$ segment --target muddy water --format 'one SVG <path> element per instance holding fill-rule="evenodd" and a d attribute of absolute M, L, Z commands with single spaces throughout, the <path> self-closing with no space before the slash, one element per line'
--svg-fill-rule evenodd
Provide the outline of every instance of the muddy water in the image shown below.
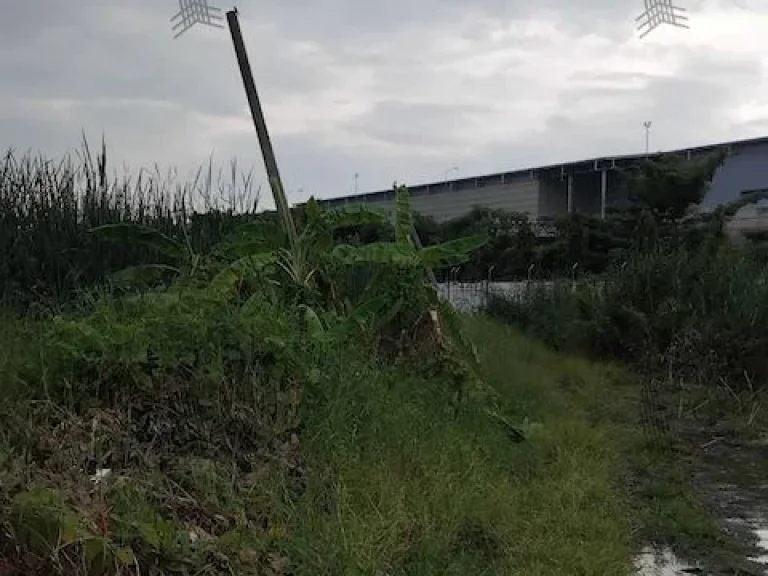
<path fill-rule="evenodd" d="M 760 528 L 755 530 L 755 533 L 758 539 L 757 547 L 760 549 L 761 553 L 751 558 L 752 561 L 768 566 L 768 528 Z"/>
<path fill-rule="evenodd" d="M 659 550 L 647 547 L 640 554 L 636 559 L 635 564 L 636 576 L 687 576 L 698 568 L 696 565 L 685 562 L 680 559 L 669 549 Z"/>
<path fill-rule="evenodd" d="M 698 563 L 685 561 L 678 557 L 669 549 L 656 549 L 652 547 L 645 547 L 636 558 L 634 564 L 635 576 L 686 576 L 692 574 L 709 574 L 709 572 Z M 746 558 L 747 563 L 745 567 L 750 566 L 754 567 L 742 573 L 755 575 L 762 574 L 768 576 L 768 520 L 763 518 L 757 519 L 730 518 L 725 521 L 743 533 L 749 531 L 754 535 L 756 542 L 752 548 L 755 552 Z"/>
<path fill-rule="evenodd" d="M 748 556 L 748 560 L 755 564 L 763 567 L 762 573 L 768 575 L 768 521 L 764 518 L 745 520 L 736 518 L 734 519 L 729 519 L 728 522 L 734 524 L 744 527 L 749 530 L 754 534 L 755 540 L 752 554 Z"/>

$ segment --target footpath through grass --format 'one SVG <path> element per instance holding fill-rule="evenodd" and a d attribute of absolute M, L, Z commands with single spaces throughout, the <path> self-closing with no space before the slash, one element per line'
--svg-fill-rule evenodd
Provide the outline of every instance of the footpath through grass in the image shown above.
<path fill-rule="evenodd" d="M 290 553 L 309 574 L 541 574 L 628 574 L 631 556 L 630 515 L 623 488 L 621 455 L 628 432 L 622 425 L 631 401 L 621 397 L 632 394 L 613 371 L 552 353 L 513 331 L 486 320 L 470 320 L 469 327 L 482 357 L 489 383 L 500 392 L 507 409 L 527 433 L 528 441 L 517 443 L 471 399 L 455 417 L 447 408 L 440 382 L 427 382 L 390 371 L 366 374 L 348 387 L 337 387 L 309 424 L 305 447 L 309 470 L 325 469 L 326 474 L 309 474 L 309 494 L 295 510 L 296 537 L 289 543 Z M 331 501 L 332 510 L 322 504 Z"/>

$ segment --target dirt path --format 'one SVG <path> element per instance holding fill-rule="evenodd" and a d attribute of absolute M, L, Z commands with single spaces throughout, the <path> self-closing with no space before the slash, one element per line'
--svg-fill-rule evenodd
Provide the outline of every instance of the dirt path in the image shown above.
<path fill-rule="evenodd" d="M 660 574 L 672 576 L 688 574 L 760 576 L 768 576 L 768 442 L 756 442 L 737 432 L 723 432 L 688 415 L 681 415 L 677 409 L 680 400 L 679 391 L 669 394 L 657 383 L 651 381 L 643 386 L 641 417 L 644 434 L 653 440 L 669 433 L 674 439 L 683 465 L 690 472 L 693 495 L 714 521 L 723 537 L 715 545 L 703 550 L 676 550 L 690 562 L 672 566 L 678 559 L 670 558 L 668 550 L 658 550 L 661 564 L 667 556 L 669 567 L 654 572 L 650 567 L 639 574 Z M 649 565 L 652 551 L 645 549 L 644 562 Z"/>
<path fill-rule="evenodd" d="M 713 567 L 723 574 L 768 575 L 768 551 L 765 547 L 768 534 L 768 445 L 740 439 L 706 434 L 701 431 L 690 430 L 683 436 L 690 450 L 690 465 L 694 490 L 717 523 L 720 529 L 732 542 L 714 554 Z"/>

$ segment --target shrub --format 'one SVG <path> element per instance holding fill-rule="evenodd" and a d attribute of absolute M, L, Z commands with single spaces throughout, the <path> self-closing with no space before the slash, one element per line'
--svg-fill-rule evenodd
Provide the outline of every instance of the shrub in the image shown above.
<path fill-rule="evenodd" d="M 634 254 L 625 264 L 598 278 L 578 283 L 575 288 L 569 284 L 558 283 L 551 289 L 532 289 L 524 300 L 515 300 L 499 295 L 493 297 L 488 307 L 489 314 L 518 325 L 557 348 L 582 351 L 597 355 L 667 367 L 703 382 L 718 383 L 724 378 L 734 387 L 768 380 L 768 332 L 768 270 L 757 253 L 748 247 L 741 248 L 723 244 L 713 253 L 704 249 L 694 252 L 684 249 L 669 252 L 660 250 Z"/>

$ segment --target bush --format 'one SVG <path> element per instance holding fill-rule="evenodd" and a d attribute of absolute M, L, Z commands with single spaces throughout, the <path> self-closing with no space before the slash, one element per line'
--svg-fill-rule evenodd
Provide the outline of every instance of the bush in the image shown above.
<path fill-rule="evenodd" d="M 69 156 L 59 163 L 29 155 L 17 157 L 9 151 L 0 162 L 0 303 L 24 309 L 33 304 L 58 304 L 70 298 L 74 292 L 103 284 L 110 274 L 129 266 L 158 261 L 158 253 L 143 245 L 102 243 L 89 232 L 93 228 L 107 224 L 130 223 L 147 225 L 183 243 L 196 253 L 205 253 L 222 240 L 238 223 L 253 216 L 257 195 L 247 174 L 239 184 L 236 165 L 230 181 L 214 174 L 211 164 L 189 185 L 180 185 L 159 173 L 140 172 L 137 177 L 112 178 L 108 173 L 106 147 L 94 157 L 85 142 L 78 161 Z"/>
<path fill-rule="evenodd" d="M 739 248 L 724 244 L 713 253 L 704 249 L 694 252 L 684 249 L 668 252 L 660 250 L 634 254 L 625 264 L 596 279 L 580 282 L 574 287 L 569 284 L 557 284 L 551 289 L 531 289 L 524 300 L 515 300 L 498 295 L 492 298 L 487 310 L 491 315 L 518 325 L 557 348 L 587 352 L 595 355 L 664 366 L 705 383 L 718 383 L 725 379 L 730 385 L 737 386 L 768 381 L 768 271 L 758 252 L 749 247 Z"/>

